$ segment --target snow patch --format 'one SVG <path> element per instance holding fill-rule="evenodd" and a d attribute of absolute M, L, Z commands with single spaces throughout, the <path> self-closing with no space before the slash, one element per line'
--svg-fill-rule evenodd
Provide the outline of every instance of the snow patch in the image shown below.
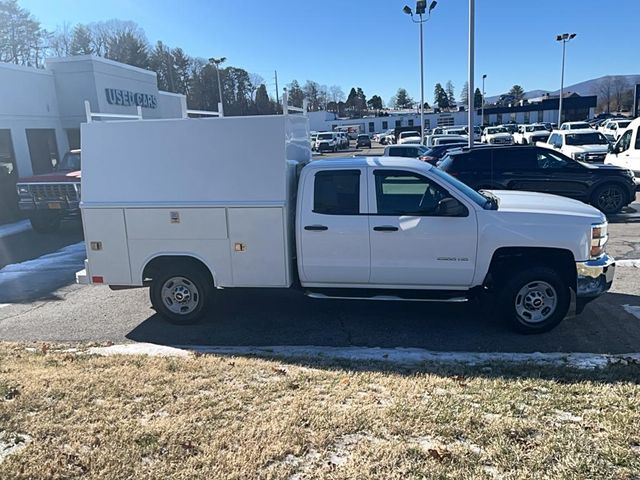
<path fill-rule="evenodd" d="M 31 226 L 29 220 L 24 220 L 10 224 L 0 225 L 0 238 L 2 238 L 21 233 L 31 230 Z"/>
<path fill-rule="evenodd" d="M 5 431 L 0 430 L 0 464 L 9 456 L 19 453 L 23 449 L 31 442 L 32 438 L 26 434 L 9 433 Z"/>
<path fill-rule="evenodd" d="M 501 362 L 571 367 L 585 369 L 594 369 L 617 363 L 640 363 L 640 353 L 616 354 L 570 353 L 557 352 L 543 353 L 475 352 L 445 352 L 433 351 L 417 348 L 332 347 L 312 346 L 274 346 L 252 347 L 248 346 L 226 347 L 200 346 L 165 346 L 146 343 L 138 343 L 89 348 L 86 353 L 100 355 L 134 355 L 139 354 L 155 356 L 186 356 L 191 353 L 242 356 L 333 359 L 356 361 L 374 361 L 397 364 L 419 364 L 427 362 L 440 363 L 457 363 L 469 365 L 479 365 L 495 362 Z"/>
<path fill-rule="evenodd" d="M 631 267 L 640 268 L 640 259 L 625 259 L 621 260 L 616 260 L 616 263 L 615 261 L 617 267 Z"/>
<path fill-rule="evenodd" d="M 11 304 L 5 303 L 0 303 L 0 309 L 5 308 L 11 306 Z"/>
<path fill-rule="evenodd" d="M 626 312 L 630 314 L 639 319 L 640 319 L 640 306 L 635 306 L 626 304 L 622 305 L 622 306 Z"/>

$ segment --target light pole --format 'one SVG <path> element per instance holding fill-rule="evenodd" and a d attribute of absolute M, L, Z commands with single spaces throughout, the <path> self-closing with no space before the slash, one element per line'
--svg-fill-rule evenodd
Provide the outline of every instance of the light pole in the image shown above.
<path fill-rule="evenodd" d="M 419 24 L 420 62 L 420 84 L 421 96 L 420 111 L 421 133 L 421 141 L 424 141 L 424 72 L 423 49 L 423 23 L 429 20 L 431 12 L 437 5 L 437 1 L 432 1 L 429 7 L 426 20 L 423 16 L 426 10 L 426 0 L 416 0 L 416 9 L 415 13 L 419 16 L 420 20 L 415 20 L 414 18 L 412 9 L 406 5 L 402 8 L 404 13 L 410 15 L 413 22 Z"/>
<path fill-rule="evenodd" d="M 482 126 L 484 127 L 485 122 L 484 119 L 484 115 L 485 95 L 485 80 L 487 76 L 486 74 L 483 74 L 482 79 L 482 93 L 481 112 L 481 116 Z"/>
<path fill-rule="evenodd" d="M 470 91 L 475 93 L 474 82 L 474 71 L 475 61 L 474 57 L 475 49 L 475 0 L 469 0 L 469 15 L 468 48 L 468 77 L 469 91 Z M 474 145 L 474 122 L 475 110 L 474 99 L 475 95 L 469 95 L 468 104 L 468 127 L 469 133 L 468 148 L 472 149 Z"/>
<path fill-rule="evenodd" d="M 564 79 L 565 57 L 566 43 L 572 39 L 576 37 L 576 33 L 564 33 L 556 36 L 556 41 L 562 42 L 563 50 L 562 60 L 561 79 L 561 85 L 559 101 L 558 124 L 558 128 L 561 126 L 562 120 L 563 89 Z"/>
<path fill-rule="evenodd" d="M 223 109 L 223 103 L 222 90 L 219 69 L 219 65 L 226 61 L 226 57 L 222 57 L 218 58 L 209 58 L 209 62 L 214 65 L 216 70 L 217 76 L 218 90 L 220 102 L 220 112 L 222 115 L 224 114 Z"/>

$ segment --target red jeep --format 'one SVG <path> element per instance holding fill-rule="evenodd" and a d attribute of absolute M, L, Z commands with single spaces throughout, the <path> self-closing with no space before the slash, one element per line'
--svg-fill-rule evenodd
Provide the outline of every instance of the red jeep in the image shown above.
<path fill-rule="evenodd" d="M 79 207 L 81 187 L 81 159 L 80 150 L 70 150 L 55 167 L 53 172 L 20 179 L 16 185 L 19 198 L 18 208 L 27 214 L 34 230 L 41 233 L 48 233 L 57 231 L 63 218 L 80 217 L 80 211 Z"/>

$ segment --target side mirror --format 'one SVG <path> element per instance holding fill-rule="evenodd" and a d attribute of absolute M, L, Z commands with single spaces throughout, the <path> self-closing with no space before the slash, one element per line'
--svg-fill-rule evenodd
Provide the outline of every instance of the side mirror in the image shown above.
<path fill-rule="evenodd" d="M 462 216 L 466 216 L 468 212 L 465 206 L 456 199 L 451 197 L 447 197 L 439 201 L 435 211 L 436 215 L 440 216 L 455 217 Z"/>

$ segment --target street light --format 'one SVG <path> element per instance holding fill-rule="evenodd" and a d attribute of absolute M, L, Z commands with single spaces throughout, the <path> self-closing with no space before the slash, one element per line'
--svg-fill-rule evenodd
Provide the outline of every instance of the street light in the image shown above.
<path fill-rule="evenodd" d="M 562 120 L 563 89 L 564 79 L 565 57 L 566 43 L 572 39 L 576 37 L 576 33 L 564 33 L 556 36 L 556 41 L 562 42 L 563 48 L 562 62 L 561 79 L 561 85 L 559 101 L 558 125 L 558 129 L 561 126 Z"/>
<path fill-rule="evenodd" d="M 425 14 L 427 1 L 425 0 L 416 0 L 416 13 L 421 18 L 418 20 L 414 19 L 413 10 L 408 6 L 406 5 L 402 8 L 404 13 L 411 16 L 412 21 L 419 24 L 420 59 L 420 81 L 421 97 L 420 110 L 421 132 L 421 138 L 424 142 L 424 75 L 423 48 L 423 23 L 430 19 L 431 11 L 437 6 L 437 1 L 432 1 L 429 6 L 426 19 L 422 17 Z"/>
<path fill-rule="evenodd" d="M 223 101 L 221 83 L 219 69 L 219 65 L 226 61 L 226 57 L 221 57 L 219 58 L 209 58 L 209 62 L 214 65 L 216 70 L 217 76 L 218 89 L 220 105 L 220 114 L 224 116 L 223 107 Z"/>
<path fill-rule="evenodd" d="M 482 125 L 483 127 L 485 123 L 484 118 L 484 114 L 485 94 L 485 80 L 487 76 L 486 74 L 483 74 L 482 79 L 482 94 L 481 111 L 481 115 Z"/>

